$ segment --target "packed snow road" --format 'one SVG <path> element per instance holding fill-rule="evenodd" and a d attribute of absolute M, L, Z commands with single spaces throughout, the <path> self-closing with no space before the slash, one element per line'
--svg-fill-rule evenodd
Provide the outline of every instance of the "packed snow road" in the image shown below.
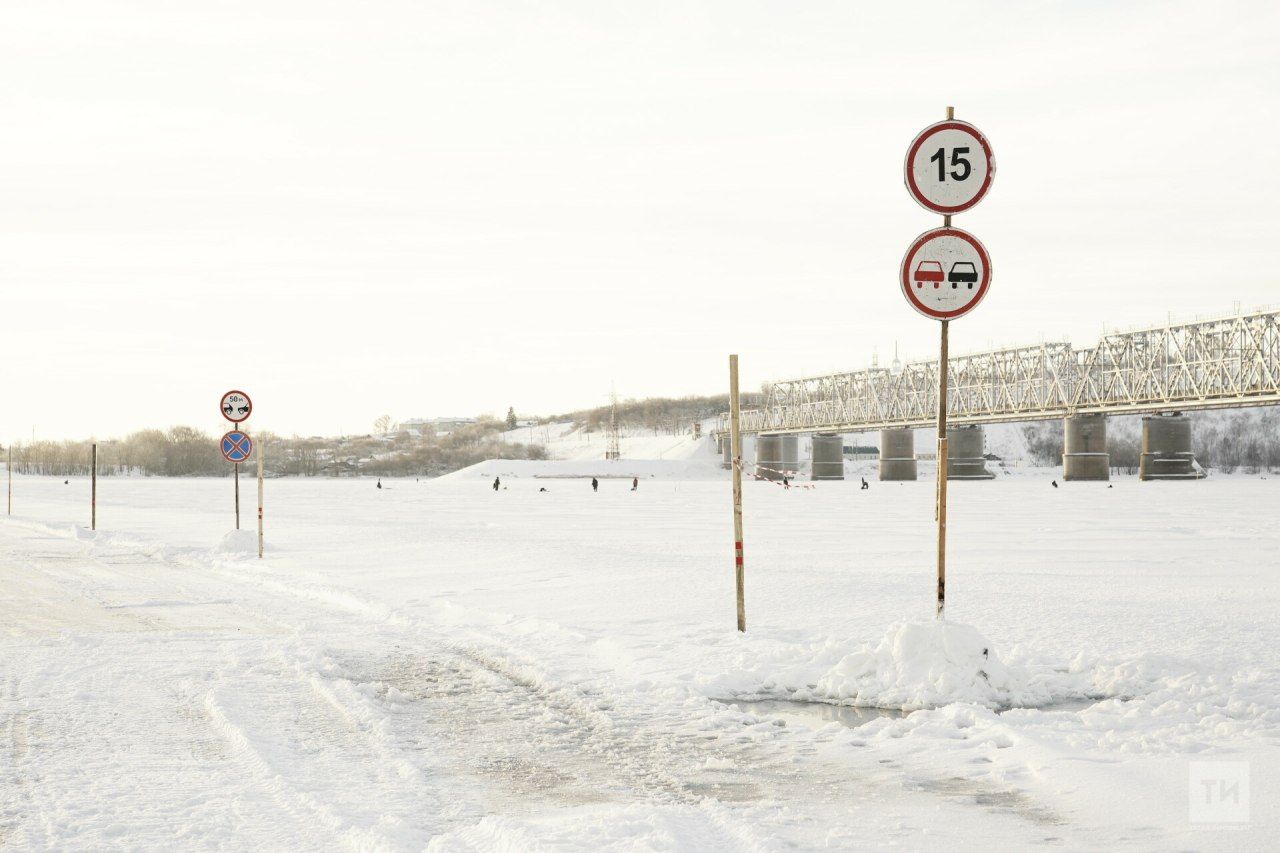
<path fill-rule="evenodd" d="M 496 494 L 481 477 L 435 481 L 273 481 L 268 484 L 269 554 L 259 562 L 250 535 L 229 534 L 229 481 L 104 480 L 96 535 L 75 526 L 87 505 L 84 484 L 20 477 L 13 518 L 0 522 L 0 657 L 5 761 L 0 784 L 0 840 L 16 847 L 351 849 L 808 849 L 887 845 L 1250 848 L 1273 836 L 1280 764 L 1280 602 L 1273 480 L 1050 488 L 1034 476 L 955 488 L 950 613 L 995 651 L 968 682 L 961 658 L 932 657 L 930 625 L 889 627 L 929 612 L 928 482 L 858 491 L 855 482 L 793 492 L 757 483 L 747 492 L 748 636 L 734 633 L 724 482 L 604 482 L 596 495 L 581 481 L 512 479 Z M 1249 767 L 1251 817 L 1230 830 L 1188 821 L 1188 767 L 1205 758 Z M 808 705 L 725 705 L 716 698 L 929 705 L 935 709 L 845 726 L 808 713 Z M 948 649 L 969 638 L 958 625 Z"/>

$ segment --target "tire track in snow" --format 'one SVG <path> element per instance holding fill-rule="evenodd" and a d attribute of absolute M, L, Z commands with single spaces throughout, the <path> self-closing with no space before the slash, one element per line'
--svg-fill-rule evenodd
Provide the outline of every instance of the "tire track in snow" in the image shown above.
<path fill-rule="evenodd" d="M 196 557 L 159 551 L 131 558 L 132 549 L 115 544 L 108 550 L 86 541 L 87 550 L 108 552 L 93 558 L 96 584 L 111 571 L 135 584 L 147 579 L 157 586 L 155 600 L 162 602 L 177 588 L 186 596 L 216 601 L 226 595 L 228 578 L 266 594 L 230 603 L 250 619 L 268 618 L 294 638 L 281 649 L 283 660 L 270 677 L 241 670 L 224 672 L 204 695 L 204 714 L 230 749 L 230 760 L 240 763 L 296 825 L 317 826 L 353 847 L 416 847 L 434 834 L 493 812 L 483 801 L 450 791 L 454 806 L 445 813 L 428 782 L 440 777 L 481 779 L 504 787 L 502 810 L 614 800 L 696 805 L 711 800 L 730 802 L 763 796 L 803 802 L 826 774 L 810 766 L 804 779 L 775 765 L 786 757 L 780 750 L 760 749 L 759 739 L 678 732 L 678 712 L 604 689 L 585 689 L 549 675 L 499 640 L 467 625 L 474 642 L 450 640 L 439 627 L 343 589 L 278 580 L 234 565 L 212 565 Z M 315 786 L 316 776 L 340 778 L 354 769 L 370 775 L 347 782 L 347 789 L 393 793 L 377 815 L 362 810 L 361 798 L 345 797 L 342 786 Z M 732 773 L 705 772 L 700 764 L 729 754 L 751 768 L 753 784 L 735 784 Z M 363 650 L 335 661 L 326 647 L 352 639 L 351 615 L 358 617 L 370 639 Z M 389 659 L 386 648 L 397 645 L 413 647 L 419 654 Z M 488 729 L 478 757 L 465 740 Z M 395 793 L 416 789 L 418 796 L 397 803 Z M 423 811 L 435 811 L 424 826 Z"/>

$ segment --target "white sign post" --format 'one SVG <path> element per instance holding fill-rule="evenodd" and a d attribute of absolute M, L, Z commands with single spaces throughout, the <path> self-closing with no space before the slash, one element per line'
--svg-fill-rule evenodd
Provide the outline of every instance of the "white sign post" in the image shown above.
<path fill-rule="evenodd" d="M 948 444 L 947 437 L 948 339 L 949 321 L 969 313 L 985 296 L 991 279 L 991 262 L 984 246 L 971 234 L 951 227 L 951 215 L 973 208 L 986 195 L 995 174 L 995 160 L 989 142 L 974 126 L 954 119 L 953 107 L 947 107 L 946 120 L 929 126 L 919 133 L 909 146 L 904 165 L 904 182 L 911 196 L 924 208 L 943 215 L 943 227 L 922 233 L 907 250 L 900 267 L 900 286 L 906 299 L 917 312 L 940 322 L 940 347 L 937 412 L 937 564 L 936 617 L 945 618 L 945 578 Z"/>

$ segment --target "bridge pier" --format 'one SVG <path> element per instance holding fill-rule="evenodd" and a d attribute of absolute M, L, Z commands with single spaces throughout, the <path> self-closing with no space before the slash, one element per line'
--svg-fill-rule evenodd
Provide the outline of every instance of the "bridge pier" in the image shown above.
<path fill-rule="evenodd" d="M 1142 450 L 1140 458 L 1139 480 L 1177 480 L 1198 479 L 1202 476 L 1197 470 L 1192 450 L 1191 422 L 1188 416 L 1176 413 L 1142 417 Z"/>
<path fill-rule="evenodd" d="M 948 452 L 946 461 L 948 480 L 979 480 L 994 479 L 995 474 L 987 470 L 984 455 L 984 436 L 982 427 L 977 425 L 947 427 Z"/>
<path fill-rule="evenodd" d="M 721 457 L 721 468 L 728 470 L 732 468 L 732 441 L 730 435 L 724 434 L 719 437 Z"/>
<path fill-rule="evenodd" d="M 917 479 L 917 460 L 915 454 L 913 429 L 881 429 L 880 434 L 879 481 L 913 481 Z"/>
<path fill-rule="evenodd" d="M 811 479 L 815 481 L 822 480 L 844 480 L 843 436 L 838 434 L 817 433 L 812 436 L 811 445 Z"/>
<path fill-rule="evenodd" d="M 786 472 L 796 472 L 799 466 L 798 451 L 798 435 L 768 435 L 760 434 L 756 440 L 756 475 L 761 478 L 773 481 L 781 481 L 785 475 L 794 479 L 795 474 Z"/>
<path fill-rule="evenodd" d="M 1105 481 L 1109 479 L 1109 455 L 1106 444 L 1106 417 L 1100 414 L 1067 416 L 1064 421 L 1063 481 Z"/>

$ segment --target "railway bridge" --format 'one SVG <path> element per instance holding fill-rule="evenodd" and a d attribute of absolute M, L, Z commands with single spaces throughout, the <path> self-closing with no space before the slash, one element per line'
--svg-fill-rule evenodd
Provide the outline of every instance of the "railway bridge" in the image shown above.
<path fill-rule="evenodd" d="M 1213 319 L 1105 334 L 1094 347 L 1079 350 L 1066 341 L 994 350 L 948 359 L 948 476 L 960 479 L 990 479 L 983 457 L 983 424 L 1064 418 L 1064 479 L 1106 480 L 1110 472 L 1106 445 L 1106 416 L 1143 414 L 1140 478 L 1147 479 L 1190 479 L 1202 476 L 1191 452 L 1189 411 L 1280 404 L 1280 311 L 1260 311 Z M 842 433 L 880 431 L 880 480 L 916 479 L 913 429 L 933 426 L 937 413 L 938 360 L 931 360 L 843 373 L 767 383 L 761 408 L 741 411 L 740 431 L 756 435 L 756 465 L 761 476 L 777 478 L 798 468 L 798 436 L 811 433 L 814 479 L 843 479 Z M 728 413 L 721 414 L 716 430 L 728 465 Z"/>

